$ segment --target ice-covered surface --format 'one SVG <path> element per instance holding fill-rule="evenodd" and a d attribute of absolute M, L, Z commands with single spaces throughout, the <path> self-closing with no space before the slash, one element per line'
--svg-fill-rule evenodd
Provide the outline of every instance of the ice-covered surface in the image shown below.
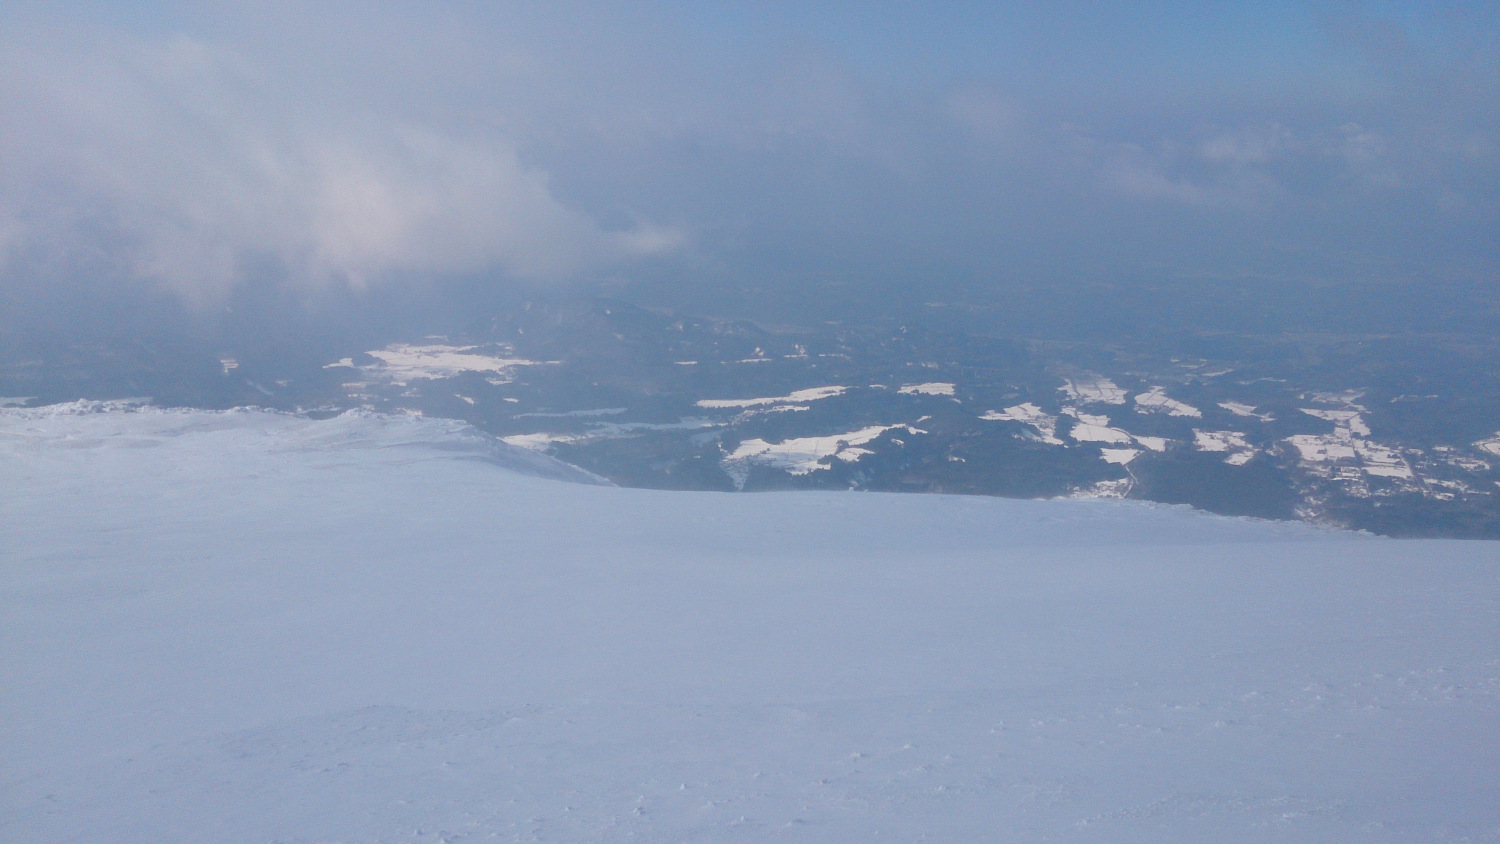
<path fill-rule="evenodd" d="M 1129 464 L 1134 459 L 1141 454 L 1141 450 L 1129 448 L 1101 448 L 1101 457 L 1105 462 L 1114 464 L 1125 465 Z"/>
<path fill-rule="evenodd" d="M 951 397 L 955 394 L 955 384 L 946 382 L 927 382 L 929 383 L 912 384 L 903 386 L 898 389 L 898 393 L 912 395 L 946 396 Z"/>
<path fill-rule="evenodd" d="M 363 369 L 371 375 L 399 385 L 418 379 L 438 379 L 451 377 L 464 372 L 492 373 L 507 381 L 515 367 L 537 365 L 541 362 L 517 358 L 508 358 L 476 353 L 477 346 L 423 345 L 394 344 L 384 349 L 369 352 L 379 363 Z M 345 365 L 342 360 L 337 365 Z"/>
<path fill-rule="evenodd" d="M 801 475 L 828 468 L 822 461 L 831 457 L 852 463 L 872 451 L 859 447 L 871 442 L 889 430 L 902 430 L 915 434 L 924 432 L 907 425 L 869 426 L 853 431 L 831 435 L 793 438 L 771 443 L 759 437 L 745 440 L 723 458 L 727 470 L 737 486 L 742 487 L 747 476 L 749 463 L 758 463 L 784 470 L 793 475 Z"/>
<path fill-rule="evenodd" d="M 1309 462 L 1323 462 L 1355 459 L 1355 450 L 1350 440 L 1332 435 L 1295 435 L 1286 439 L 1298 450 L 1301 460 Z"/>
<path fill-rule="evenodd" d="M 1411 492 L 1417 488 L 1415 474 L 1406 460 L 1396 448 L 1366 439 L 1373 433 L 1361 416 L 1362 407 L 1352 403 L 1358 392 L 1338 396 L 1345 402 L 1346 410 L 1301 409 L 1304 413 L 1334 423 L 1333 433 L 1317 435 L 1294 435 L 1286 439 L 1296 449 L 1303 464 L 1332 477 L 1354 483 L 1349 494 L 1359 497 L 1369 497 L 1370 493 L 1364 482 L 1364 477 L 1375 477 L 1398 483 L 1398 489 Z M 1320 394 L 1320 400 L 1331 401 L 1326 394 Z"/>
<path fill-rule="evenodd" d="M 1234 401 L 1218 402 L 1218 406 L 1238 416 L 1257 418 L 1266 422 L 1274 421 L 1274 416 L 1269 413 L 1256 413 L 1256 406 Z"/>
<path fill-rule="evenodd" d="M 622 414 L 627 412 L 629 408 L 619 407 L 586 409 L 559 412 L 535 412 L 515 414 L 514 418 L 568 418 L 609 416 Z"/>
<path fill-rule="evenodd" d="M 1359 436 L 1369 436 L 1371 432 L 1358 410 L 1337 410 L 1333 411 L 1319 409 L 1301 408 L 1302 412 L 1313 417 L 1333 422 L 1337 429 L 1346 429 L 1354 435 Z"/>
<path fill-rule="evenodd" d="M 1083 413 L 1073 407 L 1064 407 L 1061 413 L 1074 417 L 1077 421 L 1068 433 L 1077 442 L 1120 444 L 1136 444 L 1155 452 L 1164 452 L 1170 440 L 1162 437 L 1132 435 L 1122 429 L 1111 427 L 1108 416 Z M 1035 434 L 1027 434 L 1031 439 L 1053 445 L 1066 445 L 1056 434 L 1057 417 L 1047 414 L 1033 404 L 1025 403 L 1007 408 L 1002 412 L 988 411 L 979 418 L 990 421 L 1013 421 L 1025 423 L 1035 429 Z M 1101 457 L 1105 462 L 1126 465 L 1143 452 L 1134 448 L 1101 448 Z M 1104 497 L 1117 497 L 1112 486 Z"/>
<path fill-rule="evenodd" d="M 1097 375 L 1087 375 L 1074 378 L 1065 379 L 1064 384 L 1060 389 L 1066 398 L 1081 403 L 1125 404 L 1127 392 L 1108 378 Z"/>
<path fill-rule="evenodd" d="M 701 400 L 696 403 L 699 407 L 715 409 L 734 408 L 747 408 L 786 403 L 813 401 L 840 395 L 848 389 L 843 386 L 825 386 L 794 391 L 785 396 L 773 397 L 762 397 L 745 399 L 711 400 Z"/>
<path fill-rule="evenodd" d="M 192 446 L 206 451 L 241 448 L 236 442 L 247 439 L 268 450 L 317 451 L 321 459 L 340 460 L 345 455 L 379 450 L 401 455 L 398 460 L 452 459 L 479 460 L 516 472 L 546 478 L 607 485 L 608 481 L 569 464 L 505 444 L 457 420 L 423 418 L 420 414 L 382 415 L 356 409 L 324 421 L 249 407 L 226 411 L 206 411 L 153 408 L 135 400 L 116 401 L 81 401 L 41 408 L 0 410 L 0 459 L 11 461 L 27 455 L 46 455 L 54 450 L 111 453 L 119 449 L 154 449 L 168 444 L 180 451 Z"/>
<path fill-rule="evenodd" d="M 1077 488 L 1067 497 L 1071 499 L 1082 500 L 1117 500 L 1126 498 L 1133 488 L 1135 482 L 1133 478 L 1126 478 L 1101 480 L 1087 487 Z"/>
<path fill-rule="evenodd" d="M 502 441 L 509 445 L 533 451 L 544 452 L 550 449 L 554 444 L 576 442 L 588 438 L 583 434 L 537 432 L 533 433 L 512 435 L 501 437 Z"/>
<path fill-rule="evenodd" d="M 1096 442 L 1126 444 L 1133 442 L 1133 436 L 1122 429 L 1111 427 L 1108 416 L 1082 413 L 1072 408 L 1064 408 L 1063 412 L 1076 418 L 1077 422 L 1070 431 L 1070 436 L 1078 442 Z"/>
<path fill-rule="evenodd" d="M 1491 455 L 1500 456 L 1500 432 L 1496 432 L 1496 436 L 1475 442 L 1474 446 L 1480 450 Z"/>
<path fill-rule="evenodd" d="M 1226 454 L 1224 462 L 1233 465 L 1243 465 L 1253 459 L 1258 450 L 1246 439 L 1245 433 L 1232 431 L 1209 431 L 1194 429 L 1194 446 L 1197 450 L 1207 452 L 1221 452 Z"/>
<path fill-rule="evenodd" d="M 1046 413 L 1032 403 L 1026 403 L 1006 408 L 1003 412 L 989 411 L 982 415 L 981 419 L 991 421 L 1016 421 L 1033 427 L 1036 431 L 1039 441 L 1054 445 L 1064 445 L 1063 441 L 1056 436 L 1056 417 Z"/>
<path fill-rule="evenodd" d="M 587 431 L 580 433 L 566 433 L 538 432 L 505 436 L 501 438 L 504 443 L 526 449 L 545 452 L 557 443 L 576 443 L 632 437 L 648 431 L 688 430 L 717 427 L 724 423 L 698 417 L 687 417 L 671 423 L 626 422 L 609 422 L 591 421 L 586 424 Z M 595 411 L 579 411 L 572 414 L 528 414 L 532 416 L 567 415 L 587 417 L 603 415 Z M 517 418 L 528 415 L 520 414 Z"/>
<path fill-rule="evenodd" d="M 1164 387 L 1154 386 L 1145 393 L 1136 395 L 1134 399 L 1139 412 L 1149 413 L 1154 412 L 1165 413 L 1171 416 L 1198 418 L 1202 415 L 1200 410 L 1185 403 L 1172 399 L 1166 395 Z"/>
<path fill-rule="evenodd" d="M 741 495 L 657 492 L 563 483 L 506 470 L 556 466 L 441 420 L 348 415 L 320 422 L 267 413 L 109 412 L 80 405 L 65 411 L 0 410 L 0 760 L 0 840 L 198 842 L 757 841 L 1487 841 L 1500 827 L 1500 549 L 1487 542 L 1401 542 L 1131 503 L 820 493 Z"/>

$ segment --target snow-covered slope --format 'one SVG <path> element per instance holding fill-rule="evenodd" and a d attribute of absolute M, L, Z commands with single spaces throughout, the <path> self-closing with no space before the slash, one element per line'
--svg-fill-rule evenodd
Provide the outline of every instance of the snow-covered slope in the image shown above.
<path fill-rule="evenodd" d="M 1399 542 L 1124 503 L 844 494 L 681 495 L 555 481 L 584 474 L 494 443 L 452 422 L 350 415 L 320 422 L 260 412 L 126 412 L 77 405 L 60 411 L 0 411 L 0 840 L 29 842 L 616 841 L 1353 841 L 1490 840 L 1500 831 L 1500 553 L 1495 543 Z"/>

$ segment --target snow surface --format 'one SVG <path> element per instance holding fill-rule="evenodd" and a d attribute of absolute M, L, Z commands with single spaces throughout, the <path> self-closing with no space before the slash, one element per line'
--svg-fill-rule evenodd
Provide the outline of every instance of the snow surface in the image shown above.
<path fill-rule="evenodd" d="M 728 408 L 745 408 L 784 403 L 793 403 L 818 400 L 837 396 L 842 394 L 848 389 L 843 386 L 826 386 L 795 391 L 785 396 L 722 400 L 701 400 L 695 403 L 700 407 L 717 409 Z"/>
<path fill-rule="evenodd" d="M 1328 421 L 1334 422 L 1337 430 L 1347 430 L 1353 435 L 1367 437 L 1371 435 L 1371 431 L 1363 420 L 1359 410 L 1340 410 L 1332 411 L 1317 409 L 1301 408 L 1303 413 Z"/>
<path fill-rule="evenodd" d="M 1087 375 L 1076 378 L 1065 379 L 1064 384 L 1059 390 L 1069 399 L 1082 403 L 1125 404 L 1127 392 L 1107 378 L 1099 375 Z"/>
<path fill-rule="evenodd" d="M 1274 421 L 1274 417 L 1268 413 L 1256 413 L 1256 406 L 1234 401 L 1218 402 L 1218 406 L 1238 416 L 1258 418 L 1266 422 Z"/>
<path fill-rule="evenodd" d="M 1131 443 L 1134 439 L 1132 435 L 1122 429 L 1110 427 L 1108 416 L 1082 413 L 1072 408 L 1063 408 L 1064 413 L 1075 417 L 1078 421 L 1070 431 L 1070 436 L 1080 442 Z"/>
<path fill-rule="evenodd" d="M 631 437 L 645 431 L 682 430 L 717 427 L 723 424 L 709 419 L 690 417 L 671 423 L 628 422 L 624 423 L 591 421 L 587 423 L 587 431 L 583 433 L 536 432 L 502 437 L 501 441 L 509 445 L 545 453 L 556 443 L 575 443 Z M 518 414 L 517 419 L 526 416 L 562 416 L 566 415 L 589 417 L 603 415 L 601 411 L 578 411 L 571 414 Z"/>
<path fill-rule="evenodd" d="M 1179 401 L 1172 399 L 1165 394 L 1165 388 L 1160 386 L 1153 386 L 1145 393 L 1134 396 L 1138 412 L 1159 412 L 1174 416 L 1200 418 L 1202 414 L 1198 409 Z"/>
<path fill-rule="evenodd" d="M 1333 435 L 1295 435 L 1287 438 L 1287 441 L 1297 448 L 1301 459 L 1308 462 L 1320 462 L 1355 459 L 1356 454 L 1352 441 L 1346 437 L 1340 437 Z"/>
<path fill-rule="evenodd" d="M 1372 433 L 1358 410 L 1329 411 L 1303 408 L 1302 412 L 1334 423 L 1335 429 L 1332 433 L 1320 435 L 1293 435 L 1286 440 L 1298 450 L 1301 461 L 1308 464 L 1358 460 L 1358 470 L 1350 468 L 1355 479 L 1360 471 L 1367 475 L 1407 481 L 1415 481 L 1415 474 L 1397 449 L 1365 439 Z M 1362 496 L 1368 497 L 1368 492 L 1361 492 Z"/>
<path fill-rule="evenodd" d="M 77 404 L 66 409 L 0 410 L 0 761 L 0 840 L 137 842 L 748 841 L 1376 842 L 1492 839 L 1500 817 L 1500 544 L 1392 540 L 1131 503 L 825 493 L 739 495 L 628 490 L 541 478 L 589 476 L 442 420 L 350 414 L 321 422 L 262 412 L 130 412 Z"/>
<path fill-rule="evenodd" d="M 938 396 L 954 396 L 956 385 L 948 382 L 928 382 L 917 384 L 911 384 L 903 386 L 898 389 L 898 394 Z"/>
<path fill-rule="evenodd" d="M 542 418 L 565 418 L 611 416 L 626 413 L 629 408 L 619 407 L 601 408 L 587 409 L 559 412 L 535 412 L 515 414 L 514 418 L 527 418 L 531 417 Z"/>
<path fill-rule="evenodd" d="M 1111 448 L 1101 448 L 1101 458 L 1108 463 L 1123 465 L 1127 465 L 1143 452 L 1139 451 L 1141 450 L 1128 448 L 1119 449 Z"/>
<path fill-rule="evenodd" d="M 511 372 L 515 367 L 539 365 L 538 361 L 514 358 L 504 358 L 474 353 L 477 346 L 421 345 L 393 344 L 382 350 L 373 350 L 367 353 L 381 362 L 365 369 L 370 375 L 388 380 L 397 385 L 404 385 L 413 380 L 448 378 L 466 372 L 487 372 L 501 375 L 501 384 L 511 378 Z M 343 359 L 333 366 L 345 365 Z"/>
<path fill-rule="evenodd" d="M 737 487 L 742 487 L 748 475 L 748 463 L 756 463 L 784 470 L 793 475 L 801 475 L 830 468 L 823 460 L 830 457 L 853 463 L 873 451 L 859 447 L 871 442 L 889 430 L 903 430 L 915 434 L 926 433 L 909 425 L 878 425 L 838 434 L 787 439 L 774 443 L 758 438 L 745 439 L 731 452 L 724 456 L 723 461 Z"/>
<path fill-rule="evenodd" d="M 1254 458 L 1257 450 L 1247 439 L 1243 432 L 1227 431 L 1210 431 L 1194 429 L 1194 445 L 1197 450 L 1205 452 L 1221 452 L 1227 454 L 1224 462 L 1233 465 L 1244 465 Z"/>
<path fill-rule="evenodd" d="M 1496 436 L 1475 442 L 1475 447 L 1491 455 L 1500 456 L 1500 432 L 1496 432 Z"/>
<path fill-rule="evenodd" d="M 1056 427 L 1057 417 L 1047 414 L 1030 402 L 1006 408 L 1003 412 L 989 411 L 979 417 L 980 419 L 990 421 L 1017 421 L 1031 426 L 1036 429 L 1038 441 L 1054 445 L 1064 445 L 1063 441 L 1056 436 Z"/>

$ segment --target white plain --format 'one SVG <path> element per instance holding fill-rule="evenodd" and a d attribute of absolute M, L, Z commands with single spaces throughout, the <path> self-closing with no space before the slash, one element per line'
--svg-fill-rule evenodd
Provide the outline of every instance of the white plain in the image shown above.
<path fill-rule="evenodd" d="M 261 412 L 95 412 L 82 405 L 54 411 L 0 411 L 0 643 L 0 840 L 29 842 L 608 841 L 1391 841 L 1484 839 L 1500 822 L 1500 545 L 1492 542 L 1406 542 L 1131 503 L 843 493 L 723 494 L 629 490 L 537 478 L 583 475 L 442 420 L 350 414 L 323 422 Z"/>

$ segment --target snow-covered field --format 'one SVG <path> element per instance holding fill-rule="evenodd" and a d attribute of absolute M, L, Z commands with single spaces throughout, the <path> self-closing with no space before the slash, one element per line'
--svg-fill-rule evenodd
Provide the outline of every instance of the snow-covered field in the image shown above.
<path fill-rule="evenodd" d="M 1002 412 L 991 410 L 980 416 L 981 419 L 991 421 L 1015 421 L 1032 426 L 1036 431 L 1038 441 L 1054 445 L 1063 445 L 1064 441 L 1056 436 L 1056 427 L 1057 417 L 1045 413 L 1033 403 L 1025 403 L 1017 406 L 1008 407 Z"/>
<path fill-rule="evenodd" d="M 607 422 L 591 422 L 587 424 L 587 431 L 583 433 L 555 433 L 541 432 L 506 436 L 500 439 L 506 444 L 545 453 L 556 443 L 586 442 L 629 437 L 643 431 L 684 430 L 715 427 L 721 424 L 705 418 L 689 417 L 670 423 L 629 422 L 625 423 Z M 594 412 L 580 411 L 570 414 L 576 416 L 588 416 L 601 415 Z M 560 416 L 564 414 L 520 414 L 517 418 L 528 415 L 537 416 Z"/>
<path fill-rule="evenodd" d="M 1074 378 L 1065 379 L 1064 384 L 1060 389 L 1066 398 L 1081 403 L 1125 404 L 1127 392 L 1108 378 L 1097 375 L 1087 375 Z"/>
<path fill-rule="evenodd" d="M 1268 413 L 1256 413 L 1256 406 L 1234 401 L 1218 402 L 1218 406 L 1238 416 L 1256 418 L 1266 422 L 1274 421 L 1274 417 Z"/>
<path fill-rule="evenodd" d="M 1198 409 L 1179 401 L 1172 399 L 1166 395 L 1164 387 L 1154 386 L 1148 392 L 1136 395 L 1135 400 L 1138 412 L 1158 412 L 1173 416 L 1201 418 L 1202 414 Z"/>
<path fill-rule="evenodd" d="M 898 389 L 898 394 L 915 395 L 942 396 L 952 397 L 955 393 L 955 384 L 947 382 L 927 382 L 929 383 L 911 384 L 903 386 Z"/>
<path fill-rule="evenodd" d="M 1479 441 L 1473 444 L 1481 450 L 1491 455 L 1500 456 L 1500 432 L 1495 432 L 1497 436 Z"/>
<path fill-rule="evenodd" d="M 838 396 L 846 392 L 847 388 L 843 386 L 827 386 L 794 391 L 785 396 L 722 400 L 701 400 L 696 403 L 699 407 L 715 409 L 756 407 L 776 404 L 805 402 Z"/>
<path fill-rule="evenodd" d="M 492 373 L 508 381 L 515 367 L 537 365 L 541 362 L 515 358 L 505 358 L 476 353 L 477 346 L 423 345 L 393 344 L 381 350 L 373 350 L 368 353 L 380 363 L 363 369 L 367 374 L 400 385 L 419 379 L 444 379 L 466 372 Z M 352 360 L 345 359 L 329 366 L 352 366 Z"/>
<path fill-rule="evenodd" d="M 1226 453 L 1225 462 L 1231 465 L 1243 465 L 1253 459 L 1257 451 L 1241 432 L 1229 431 L 1210 431 L 1194 429 L 1194 446 L 1198 451 Z"/>
<path fill-rule="evenodd" d="M 1111 427 L 1108 416 L 1082 413 L 1072 408 L 1064 408 L 1064 413 L 1073 416 L 1078 420 L 1070 432 L 1070 436 L 1078 442 L 1130 443 L 1134 440 L 1133 436 L 1122 429 Z"/>
<path fill-rule="evenodd" d="M 909 425 L 877 425 L 839 434 L 787 439 L 774 443 L 758 438 L 747 439 L 739 444 L 734 451 L 725 455 L 723 461 L 737 488 L 742 488 L 748 475 L 748 463 L 756 463 L 784 470 L 793 475 L 801 475 L 829 468 L 823 461 L 831 457 L 852 463 L 873 452 L 861 447 L 873 441 L 889 430 L 902 430 L 912 434 L 926 433 Z"/>
<path fill-rule="evenodd" d="M 739 495 L 629 490 L 549 479 L 590 477 L 444 420 L 350 414 L 323 422 L 259 412 L 84 412 L 0 410 L 0 840 L 21 842 L 640 841 L 1492 841 L 1500 824 L 1500 545 L 1483 542 L 1400 542 L 1130 503 L 824 493 Z"/>

